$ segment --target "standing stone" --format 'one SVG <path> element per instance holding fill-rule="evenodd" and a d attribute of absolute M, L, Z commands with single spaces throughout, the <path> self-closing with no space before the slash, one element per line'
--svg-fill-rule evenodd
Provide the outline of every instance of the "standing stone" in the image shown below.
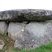
<path fill-rule="evenodd" d="M 18 37 L 18 39 L 21 38 L 23 39 L 23 35 L 22 37 L 23 33 L 25 24 L 23 23 L 19 23 L 15 22 L 17 23 L 10 23 L 8 29 L 8 35 L 11 39 L 16 40 Z"/>
<path fill-rule="evenodd" d="M 1 34 L 5 34 L 7 31 L 7 24 L 4 22 L 0 22 L 0 32 Z"/>
<path fill-rule="evenodd" d="M 24 40 L 22 44 L 23 44 L 25 48 L 30 48 L 34 47 L 34 48 L 46 43 L 49 43 L 47 42 L 52 41 L 52 23 L 50 22 L 41 23 L 33 22 L 35 23 L 30 23 L 25 27 L 23 37 L 24 35 Z"/>
<path fill-rule="evenodd" d="M 36 22 L 30 23 L 25 26 L 23 33 L 23 38 L 19 39 L 20 37 L 15 41 L 14 47 L 21 48 L 35 48 L 43 44 L 45 44 L 49 42 L 50 41 L 52 41 L 52 22 L 50 21 L 51 22 L 47 21 L 49 22 L 38 22 L 40 23 Z M 24 37 L 24 41 L 23 39 Z"/>

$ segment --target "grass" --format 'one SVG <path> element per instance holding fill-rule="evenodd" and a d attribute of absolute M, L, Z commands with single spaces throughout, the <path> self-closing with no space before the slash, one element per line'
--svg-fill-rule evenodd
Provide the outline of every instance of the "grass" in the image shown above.
<path fill-rule="evenodd" d="M 52 52 L 52 42 L 47 43 L 49 44 L 43 45 L 42 45 L 39 47 L 31 49 L 24 49 L 26 48 L 22 49 L 18 49 L 13 47 L 13 41 L 6 35 L 0 35 L 0 39 L 2 39 L 5 43 L 5 45 L 3 49 L 1 50 L 0 51 L 1 52 Z M 11 41 L 12 41 L 12 42 L 11 43 Z"/>
<path fill-rule="evenodd" d="M 23 49 L 19 52 L 52 52 L 52 42 L 48 43 L 47 45 L 43 45 L 37 48 L 30 49 L 30 50 Z"/>
<path fill-rule="evenodd" d="M 48 43 L 47 45 L 43 45 L 39 47 L 31 49 L 23 49 L 19 50 L 16 48 L 11 48 L 6 52 L 52 52 L 52 42 Z"/>

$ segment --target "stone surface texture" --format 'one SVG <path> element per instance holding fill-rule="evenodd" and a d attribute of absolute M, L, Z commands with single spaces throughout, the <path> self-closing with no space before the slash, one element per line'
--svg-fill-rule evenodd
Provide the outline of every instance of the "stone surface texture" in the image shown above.
<path fill-rule="evenodd" d="M 23 35 L 22 37 L 25 25 L 24 23 L 10 23 L 8 29 L 8 36 L 10 37 L 14 40 L 16 40 L 18 38 L 22 38 L 23 40 Z"/>
<path fill-rule="evenodd" d="M 5 34 L 7 31 L 7 24 L 4 22 L 0 22 L 0 32 L 1 34 Z"/>
<path fill-rule="evenodd" d="M 35 9 L 19 9 L 21 10 L 17 9 L 19 10 L 10 10 L 4 11 L 0 11 L 0 32 L 1 34 L 5 34 L 6 33 L 10 39 L 11 37 L 12 41 L 13 39 L 15 43 L 14 42 L 14 47 L 21 48 L 34 48 L 39 46 L 43 44 L 45 44 L 51 41 L 52 43 L 52 11 L 50 10 L 43 10 L 37 9 L 39 10 Z M 0 45 L 0 49 L 2 46 L 3 45 Z"/>
<path fill-rule="evenodd" d="M 0 20 L 2 20 L 6 21 L 4 20 L 9 21 L 38 21 L 51 20 L 52 18 L 52 11 L 46 10 L 42 10 L 38 9 L 40 10 L 34 9 L 22 9 L 18 10 L 14 10 L 2 11 L 0 13 Z"/>
<path fill-rule="evenodd" d="M 19 40 L 19 44 L 24 46 L 21 46 L 27 48 L 32 48 L 33 47 L 34 48 L 40 46 L 40 45 L 48 43 L 50 41 L 52 41 L 52 22 L 41 22 L 43 23 L 33 22 L 35 23 L 30 23 L 25 26 L 23 34 L 23 38 L 21 38 L 19 37 L 20 40 L 16 39 L 18 40 L 16 40 L 14 45 L 17 45 L 14 47 L 18 47 L 18 44 L 15 43 L 18 43 Z M 24 40 L 21 39 L 25 38 L 24 39 Z"/>

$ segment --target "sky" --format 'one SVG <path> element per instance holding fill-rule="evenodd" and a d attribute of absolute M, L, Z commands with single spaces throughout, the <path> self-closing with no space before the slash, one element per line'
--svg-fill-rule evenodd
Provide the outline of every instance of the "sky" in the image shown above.
<path fill-rule="evenodd" d="M 43 9 L 48 10 L 52 10 L 52 0 L 0 0 L 0 11 L 8 10 L 21 9 Z"/>

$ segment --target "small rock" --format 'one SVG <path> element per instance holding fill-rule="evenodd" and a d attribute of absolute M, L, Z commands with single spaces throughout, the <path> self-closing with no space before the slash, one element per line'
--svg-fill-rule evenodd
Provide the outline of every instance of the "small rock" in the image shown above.
<path fill-rule="evenodd" d="M 5 45 L 3 40 L 0 40 L 0 50 L 3 49 L 4 45 Z"/>
<path fill-rule="evenodd" d="M 14 47 L 17 48 L 21 49 L 23 46 L 20 42 L 21 41 L 16 40 L 14 44 Z"/>

